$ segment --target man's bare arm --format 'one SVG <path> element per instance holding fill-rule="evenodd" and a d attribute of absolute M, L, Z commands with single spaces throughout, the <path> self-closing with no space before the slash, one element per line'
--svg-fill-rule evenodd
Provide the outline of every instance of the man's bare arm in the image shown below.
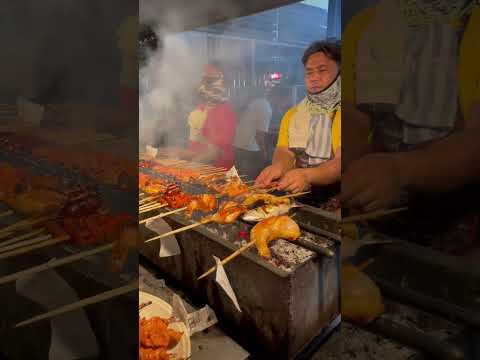
<path fill-rule="evenodd" d="M 470 183 L 480 181 L 480 162 L 478 157 L 480 153 L 480 102 L 474 108 L 473 115 L 465 129 L 457 132 L 423 149 L 410 152 L 394 154 L 394 159 L 399 169 L 401 185 L 405 188 L 423 192 L 448 191 Z"/>
<path fill-rule="evenodd" d="M 339 149 L 336 153 L 333 159 L 325 162 L 318 166 L 313 168 L 305 169 L 307 175 L 308 181 L 311 185 L 322 186 L 326 186 L 334 183 L 341 180 L 341 150 Z"/>
<path fill-rule="evenodd" d="M 282 172 L 285 172 L 294 168 L 295 166 L 295 156 L 293 152 L 289 149 L 286 147 L 277 147 L 274 153 L 272 162 L 272 166 L 278 167 L 278 168 L 282 170 Z"/>

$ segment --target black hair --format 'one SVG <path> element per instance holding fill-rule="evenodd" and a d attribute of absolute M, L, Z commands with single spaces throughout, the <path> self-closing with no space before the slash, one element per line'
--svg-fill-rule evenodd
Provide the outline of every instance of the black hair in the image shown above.
<path fill-rule="evenodd" d="M 305 51 L 302 58 L 302 62 L 305 67 L 308 60 L 313 54 L 321 52 L 325 54 L 329 58 L 334 61 L 340 66 L 341 60 L 341 48 L 339 42 L 329 41 L 318 41 L 311 44 Z"/>

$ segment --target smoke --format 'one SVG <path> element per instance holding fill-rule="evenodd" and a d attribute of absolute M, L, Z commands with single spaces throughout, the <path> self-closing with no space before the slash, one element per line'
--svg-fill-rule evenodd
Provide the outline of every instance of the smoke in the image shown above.
<path fill-rule="evenodd" d="M 194 91 L 200 80 L 202 66 L 205 61 L 200 54 L 196 53 L 185 37 L 178 35 L 163 35 L 159 33 L 159 38 L 162 42 L 162 50 L 151 54 L 145 67 L 140 70 L 140 87 L 139 110 L 140 144 L 153 144 L 160 140 L 168 141 L 168 145 L 181 145 L 176 142 L 184 137 L 181 124 L 186 122 L 187 112 L 183 109 L 189 103 Z"/>
<path fill-rule="evenodd" d="M 187 133 L 187 121 L 188 115 L 194 108 L 195 91 L 201 79 L 202 68 L 208 61 L 208 55 L 207 34 L 200 32 L 180 32 L 186 29 L 192 29 L 192 24 L 207 24 L 211 19 L 212 8 L 217 16 L 221 18 L 234 16 L 238 8 L 231 1 L 188 2 L 188 7 L 181 9 L 174 9 L 170 8 L 166 13 L 160 2 L 152 0 L 140 1 L 140 22 L 150 24 L 155 24 L 153 28 L 160 42 L 160 50 L 148 55 L 145 68 L 140 69 L 139 78 L 140 91 L 139 106 L 139 127 L 141 150 L 147 144 L 157 146 L 183 146 Z M 245 53 L 244 49 L 224 45 L 215 50 L 215 59 L 223 64 L 231 63 L 234 58 L 238 62 L 244 61 Z"/>

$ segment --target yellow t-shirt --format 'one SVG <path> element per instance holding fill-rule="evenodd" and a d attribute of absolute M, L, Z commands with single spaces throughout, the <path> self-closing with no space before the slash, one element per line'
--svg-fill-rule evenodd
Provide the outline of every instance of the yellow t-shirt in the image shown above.
<path fill-rule="evenodd" d="M 290 122 L 294 115 L 296 111 L 296 107 L 293 107 L 285 114 L 281 121 L 277 144 L 277 147 L 289 147 L 289 130 Z M 335 114 L 332 125 L 331 133 L 332 139 L 332 150 L 334 154 L 340 148 L 341 144 L 341 109 L 338 109 Z"/>
<path fill-rule="evenodd" d="M 480 51 L 480 6 L 476 6 L 474 9 L 464 32 L 460 47 L 458 68 L 459 94 L 460 105 L 465 120 L 468 120 L 472 114 L 472 107 L 475 102 L 480 102 L 480 68 L 477 55 Z M 375 5 L 372 5 L 352 18 L 352 19 L 347 25 L 342 36 L 342 100 L 355 104 L 355 79 L 356 55 L 359 42 L 364 32 L 376 16 Z"/>

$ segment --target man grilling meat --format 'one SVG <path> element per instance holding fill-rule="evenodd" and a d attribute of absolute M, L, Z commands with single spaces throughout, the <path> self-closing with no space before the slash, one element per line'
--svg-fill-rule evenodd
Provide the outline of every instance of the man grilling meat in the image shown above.
<path fill-rule="evenodd" d="M 277 145 L 271 165 L 264 169 L 256 180 L 256 185 L 267 186 L 278 180 L 278 189 L 294 193 L 305 191 L 313 186 L 315 197 L 326 199 L 338 191 L 341 169 L 341 78 L 340 71 L 341 51 L 337 43 L 322 41 L 313 43 L 305 52 L 302 59 L 305 71 L 304 76 L 307 94 L 305 99 L 286 113 L 281 122 Z"/>

